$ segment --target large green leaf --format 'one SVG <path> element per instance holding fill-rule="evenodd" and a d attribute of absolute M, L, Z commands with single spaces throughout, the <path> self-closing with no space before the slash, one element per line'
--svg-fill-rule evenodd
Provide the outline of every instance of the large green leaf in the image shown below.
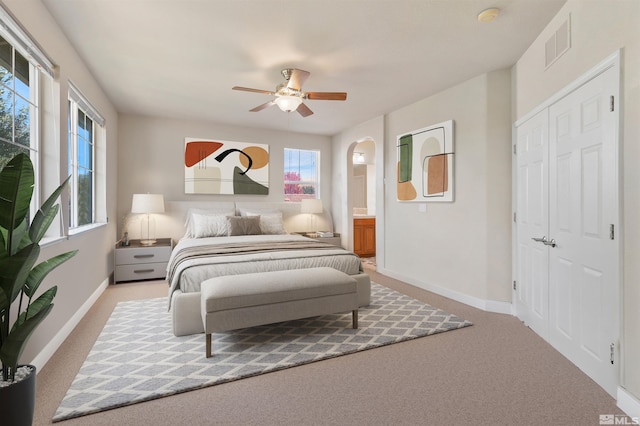
<path fill-rule="evenodd" d="M 9 367 L 10 377 L 7 379 L 13 379 L 20 357 L 30 336 L 36 328 L 50 312 L 54 305 L 50 304 L 46 305 L 35 314 L 24 322 L 13 328 L 11 332 L 2 343 L 0 350 L 0 359 L 3 365 Z"/>
<path fill-rule="evenodd" d="M 41 209 L 37 212 L 34 219 L 31 224 L 29 232 L 29 236 L 31 241 L 39 243 L 42 238 L 55 218 L 59 210 L 59 205 L 57 204 L 51 208 L 47 209 L 46 212 Z"/>
<path fill-rule="evenodd" d="M 8 304 L 12 303 L 16 298 L 25 285 L 32 268 L 36 262 L 40 252 L 40 248 L 38 244 L 31 244 L 18 252 L 14 255 L 0 259 L 0 286 L 9 299 Z M 5 309 L 5 306 L 0 306 L 0 309 Z"/>
<path fill-rule="evenodd" d="M 1 317 L 7 314 L 8 307 L 10 306 L 9 299 L 4 290 L 4 289 L 0 288 L 0 317 Z"/>
<path fill-rule="evenodd" d="M 18 251 L 31 243 L 27 230 L 27 220 L 25 217 L 11 232 L 3 227 L 0 227 L 0 258 L 14 254 Z"/>
<path fill-rule="evenodd" d="M 16 253 L 17 251 L 22 249 L 31 243 L 28 234 L 28 226 L 27 219 L 25 218 L 14 228 L 9 240 L 11 244 L 9 248 L 9 254 L 12 255 Z"/>
<path fill-rule="evenodd" d="M 0 258 L 3 258 L 9 255 L 7 250 L 6 245 L 7 230 L 1 227 L 0 228 Z"/>
<path fill-rule="evenodd" d="M 13 326 L 11 332 L 18 328 L 20 324 L 28 320 L 36 315 L 48 306 L 52 304 L 54 298 L 57 292 L 57 286 L 53 286 L 36 299 L 30 302 L 27 310 L 21 312 Z"/>
<path fill-rule="evenodd" d="M 42 262 L 32 269 L 26 281 L 25 289 L 25 293 L 28 297 L 32 298 L 39 286 L 44 279 L 51 271 L 71 258 L 79 251 L 75 250 L 69 252 L 63 253 L 47 260 Z"/>
<path fill-rule="evenodd" d="M 60 195 L 62 191 L 68 183 L 71 178 L 71 174 L 61 184 L 47 199 L 41 206 L 41 210 L 45 210 L 49 209 L 53 205 Z"/>
<path fill-rule="evenodd" d="M 25 217 L 29 211 L 29 207 L 31 199 L 35 180 L 33 166 L 29 157 L 25 154 L 21 153 L 14 157 L 0 172 L 0 225 L 11 232 Z"/>
<path fill-rule="evenodd" d="M 31 225 L 29 234 L 32 242 L 39 242 L 46 232 L 52 222 L 56 216 L 60 206 L 54 204 L 69 181 L 71 177 L 70 175 L 48 198 L 42 205 L 36 214 L 31 224 Z"/>

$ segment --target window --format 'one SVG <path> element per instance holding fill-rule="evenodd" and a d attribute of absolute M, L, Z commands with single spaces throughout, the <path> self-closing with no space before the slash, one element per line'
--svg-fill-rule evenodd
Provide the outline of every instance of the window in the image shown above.
<path fill-rule="evenodd" d="M 73 101 L 69 101 L 69 115 L 68 148 L 69 158 L 68 163 L 70 179 L 69 220 L 69 229 L 93 223 L 94 165 L 93 161 L 94 155 L 94 126 L 93 122 Z"/>
<path fill-rule="evenodd" d="M 0 168 L 4 167 L 13 157 L 19 153 L 29 154 L 36 170 L 37 170 L 38 146 L 37 131 L 38 107 L 37 68 L 22 55 L 4 38 L 0 36 Z"/>
<path fill-rule="evenodd" d="M 4 167 L 17 153 L 24 153 L 29 155 L 33 164 L 36 178 L 32 201 L 32 210 L 38 205 L 40 198 L 41 165 L 39 158 L 42 154 L 40 135 L 41 113 L 41 90 L 52 82 L 54 67 L 52 63 L 0 3 L 0 168 Z"/>
<path fill-rule="evenodd" d="M 285 201 L 298 202 L 305 198 L 319 198 L 320 151 L 292 149 L 285 148 L 284 153 L 284 191 Z"/>
<path fill-rule="evenodd" d="M 95 214 L 95 198 L 96 193 L 95 172 L 95 149 L 98 130 L 104 125 L 104 120 L 91 106 L 74 86 L 70 82 L 68 107 L 69 105 L 68 132 L 68 173 L 71 177 L 70 181 L 69 216 L 69 228 L 73 229 L 92 224 L 96 221 Z"/>

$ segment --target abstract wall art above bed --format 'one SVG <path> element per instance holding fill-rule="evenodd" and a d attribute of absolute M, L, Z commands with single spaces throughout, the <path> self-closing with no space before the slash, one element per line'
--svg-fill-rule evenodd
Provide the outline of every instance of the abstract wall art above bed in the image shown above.
<path fill-rule="evenodd" d="M 241 194 L 268 195 L 269 187 L 269 145 L 217 140 L 207 140 L 191 138 L 185 138 L 185 153 L 184 157 L 185 171 L 185 194 Z"/>
<path fill-rule="evenodd" d="M 454 201 L 453 168 L 454 145 L 453 130 L 453 121 L 451 120 L 414 131 L 397 137 L 397 153 L 398 157 L 397 172 L 397 201 L 412 202 L 450 202 Z"/>

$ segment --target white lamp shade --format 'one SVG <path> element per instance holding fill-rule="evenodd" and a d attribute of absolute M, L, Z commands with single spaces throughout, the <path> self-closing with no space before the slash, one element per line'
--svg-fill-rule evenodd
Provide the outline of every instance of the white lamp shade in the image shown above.
<path fill-rule="evenodd" d="M 314 214 L 323 212 L 323 205 L 321 199 L 301 199 L 301 213 L 309 213 Z"/>
<path fill-rule="evenodd" d="M 164 206 L 164 200 L 162 194 L 133 194 L 131 213 L 162 213 L 165 211 Z"/>
<path fill-rule="evenodd" d="M 302 102 L 302 98 L 295 96 L 279 96 L 274 100 L 278 106 L 282 111 L 287 112 L 295 111 Z"/>

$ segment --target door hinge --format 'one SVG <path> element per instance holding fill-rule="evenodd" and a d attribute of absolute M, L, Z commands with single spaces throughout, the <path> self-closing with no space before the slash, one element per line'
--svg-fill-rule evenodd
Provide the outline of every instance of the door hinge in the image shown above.
<path fill-rule="evenodd" d="M 612 96 L 614 95 L 610 96 L 610 111 L 613 112 L 614 110 L 614 96 Z"/>
<path fill-rule="evenodd" d="M 513 215 L 513 222 L 516 223 L 517 221 L 516 216 L 516 212 L 514 212 Z"/>
<path fill-rule="evenodd" d="M 513 290 L 516 290 L 517 286 L 515 279 L 513 282 Z"/>
<path fill-rule="evenodd" d="M 612 240 L 614 240 L 615 236 L 614 224 L 610 224 L 610 229 L 609 238 Z"/>
<path fill-rule="evenodd" d="M 610 345 L 610 361 L 613 366 L 614 363 L 614 355 L 615 345 L 616 344 L 612 343 Z"/>
<path fill-rule="evenodd" d="M 517 153 L 517 146 L 515 143 L 513 146 L 513 154 L 516 155 Z"/>

